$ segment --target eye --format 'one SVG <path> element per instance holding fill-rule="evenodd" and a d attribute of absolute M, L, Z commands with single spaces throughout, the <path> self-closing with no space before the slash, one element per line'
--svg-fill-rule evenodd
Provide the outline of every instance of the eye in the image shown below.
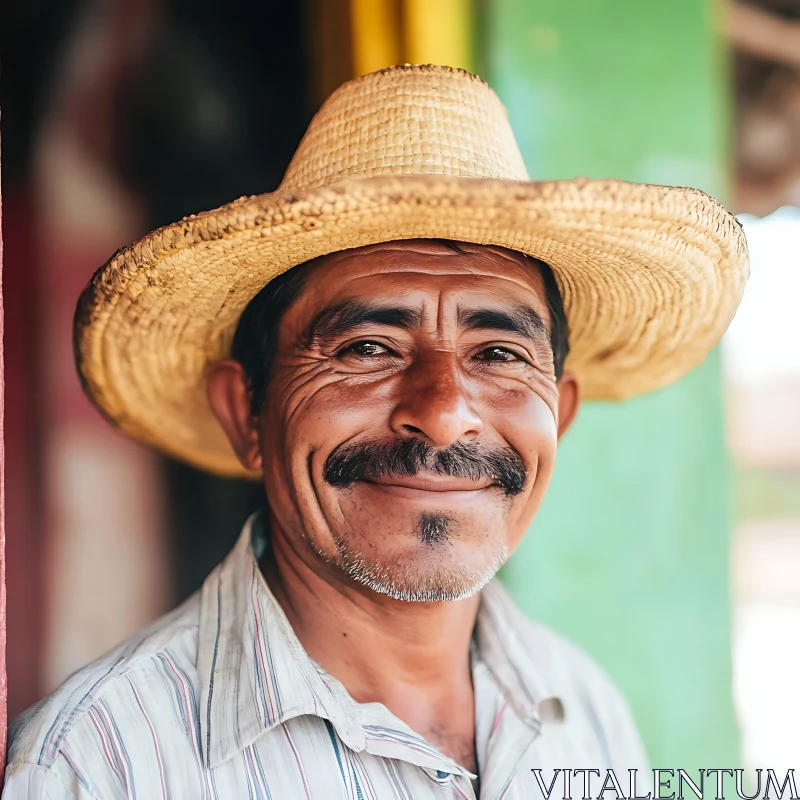
<path fill-rule="evenodd" d="M 521 362 L 522 360 L 517 354 L 510 350 L 499 346 L 492 346 L 481 351 L 474 357 L 479 361 L 500 363 L 511 362 Z"/>
<path fill-rule="evenodd" d="M 365 358 L 389 355 L 393 354 L 387 347 L 377 342 L 366 340 L 353 343 L 342 349 L 339 354 L 340 356 L 351 355 Z"/>

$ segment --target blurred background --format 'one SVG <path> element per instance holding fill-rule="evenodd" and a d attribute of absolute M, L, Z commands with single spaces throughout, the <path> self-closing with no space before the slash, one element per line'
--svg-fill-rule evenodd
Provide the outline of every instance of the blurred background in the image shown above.
<path fill-rule="evenodd" d="M 395 63 L 432 62 L 467 67 L 488 79 L 507 107 L 533 178 L 604 177 L 699 187 L 722 199 L 741 218 L 751 244 L 753 271 L 742 309 L 719 350 L 678 385 L 626 403 L 587 405 L 565 441 L 548 501 L 502 576 L 524 610 L 582 644 L 611 672 L 630 701 L 655 767 L 796 767 L 800 732 L 800 313 L 800 0 L 669 0 L 226 0 L 4 0 L 0 22 L 6 389 L 6 474 L 9 714 L 11 718 L 63 681 L 70 673 L 189 595 L 232 545 L 247 514 L 262 501 L 259 487 L 206 476 L 126 441 L 107 426 L 82 395 L 73 367 L 70 336 L 75 299 L 93 271 L 121 245 L 158 226 L 245 194 L 274 190 L 306 125 L 326 94 L 345 79 Z"/>

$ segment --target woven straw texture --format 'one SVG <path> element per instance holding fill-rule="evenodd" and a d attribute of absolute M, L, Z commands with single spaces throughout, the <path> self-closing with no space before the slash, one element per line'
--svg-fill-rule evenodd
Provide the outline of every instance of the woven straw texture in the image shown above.
<path fill-rule="evenodd" d="M 277 191 L 245 198 L 163 228 L 120 250 L 97 272 L 79 300 L 75 323 L 75 346 L 78 368 L 88 395 L 110 421 L 131 436 L 201 468 L 224 475 L 244 474 L 206 400 L 205 375 L 208 365 L 228 355 L 238 320 L 247 303 L 273 277 L 300 263 L 326 253 L 383 241 L 413 238 L 439 238 L 505 246 L 544 260 L 552 267 L 562 293 L 569 322 L 571 353 L 566 368 L 577 375 L 585 399 L 619 399 L 662 387 L 701 363 L 726 329 L 740 301 L 749 268 L 745 238 L 737 221 L 711 197 L 694 189 L 632 184 L 614 180 L 530 181 L 501 102 L 482 79 L 460 70 L 431 66 L 402 66 L 374 73 L 344 84 L 327 100 L 310 125 Z"/>

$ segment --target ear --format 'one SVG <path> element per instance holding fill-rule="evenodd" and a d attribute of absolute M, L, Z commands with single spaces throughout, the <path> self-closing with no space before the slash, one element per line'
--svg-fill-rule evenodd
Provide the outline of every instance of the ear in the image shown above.
<path fill-rule="evenodd" d="M 244 370 L 240 363 L 230 358 L 212 365 L 207 376 L 207 396 L 212 410 L 228 438 L 240 462 L 248 471 L 259 471 L 262 467 L 262 458 L 259 443 L 257 419 L 252 412 L 250 395 Z"/>
<path fill-rule="evenodd" d="M 561 438 L 571 425 L 576 416 L 580 403 L 580 394 L 578 384 L 576 378 L 570 373 L 564 373 L 558 384 L 559 393 L 558 408 L 558 438 Z"/>

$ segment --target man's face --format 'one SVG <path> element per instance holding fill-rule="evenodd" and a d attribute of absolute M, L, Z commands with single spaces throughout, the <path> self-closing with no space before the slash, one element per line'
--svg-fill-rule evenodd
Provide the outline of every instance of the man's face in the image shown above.
<path fill-rule="evenodd" d="M 578 397 L 570 377 L 566 401 L 555 378 L 544 283 L 534 264 L 503 248 L 463 244 L 459 253 L 440 243 L 420 240 L 376 245 L 329 255 L 310 266 L 304 290 L 282 319 L 264 410 L 257 424 L 257 448 L 246 467 L 261 467 L 273 520 L 301 557 L 318 570 L 332 570 L 376 591 L 402 600 L 450 600 L 468 596 L 483 587 L 512 552 L 537 511 L 553 470 L 560 416 L 572 418 Z"/>

